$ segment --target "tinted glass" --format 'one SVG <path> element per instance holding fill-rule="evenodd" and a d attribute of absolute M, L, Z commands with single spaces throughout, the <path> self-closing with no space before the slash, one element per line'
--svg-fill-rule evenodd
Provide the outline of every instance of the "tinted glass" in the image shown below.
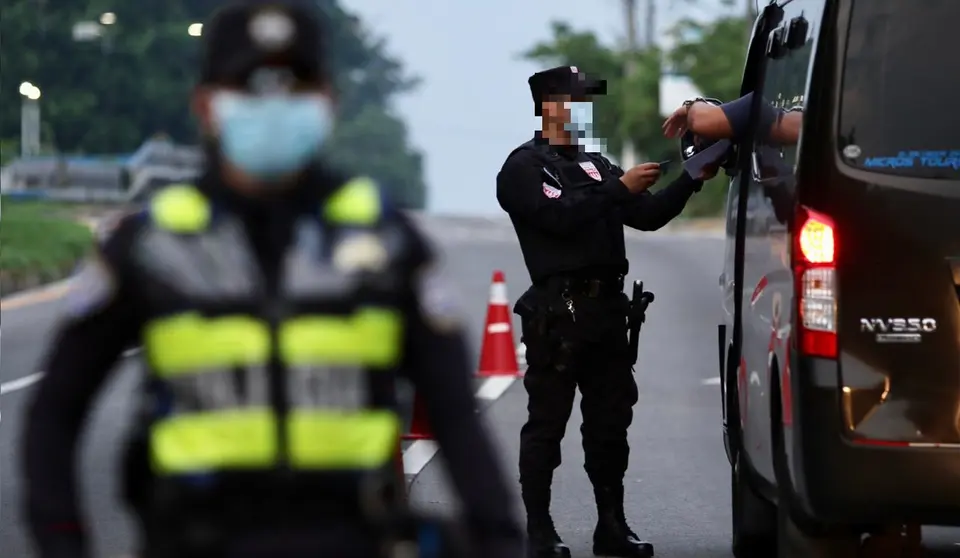
<path fill-rule="evenodd" d="M 806 101 L 807 77 L 814 50 L 815 39 L 819 32 L 824 6 L 824 0 L 795 0 L 785 5 L 781 25 L 786 35 L 805 32 L 791 49 L 784 44 L 779 55 L 768 57 L 763 88 L 765 106 L 761 108 L 760 122 L 762 129 L 756 131 L 757 144 L 753 150 L 757 164 L 754 169 L 755 177 L 760 178 L 765 186 L 793 187 L 795 168 L 798 156 L 798 140 Z"/>
<path fill-rule="evenodd" d="M 847 163 L 873 172 L 940 179 L 960 179 L 960 128 L 956 114 L 960 96 L 960 0 L 858 0 L 853 7 L 846 53 L 840 114 L 839 146 Z"/>

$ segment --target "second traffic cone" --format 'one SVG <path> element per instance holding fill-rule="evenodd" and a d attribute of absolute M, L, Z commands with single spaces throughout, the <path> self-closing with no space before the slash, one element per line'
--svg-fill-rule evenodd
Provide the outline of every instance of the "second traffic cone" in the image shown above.
<path fill-rule="evenodd" d="M 483 377 L 494 376 L 519 376 L 519 370 L 512 327 L 512 319 L 506 287 L 505 277 L 502 271 L 494 271 L 490 292 L 484 335 L 482 343 L 478 375 Z"/>
<path fill-rule="evenodd" d="M 433 439 L 433 434 L 428 419 L 426 410 L 419 395 L 415 393 L 414 397 L 413 412 L 410 429 L 409 433 L 402 436 L 402 440 L 418 440 Z"/>

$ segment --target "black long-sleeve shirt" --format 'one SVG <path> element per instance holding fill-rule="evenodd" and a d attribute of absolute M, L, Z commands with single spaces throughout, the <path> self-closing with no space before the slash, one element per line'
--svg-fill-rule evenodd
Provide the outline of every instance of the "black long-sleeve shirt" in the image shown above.
<path fill-rule="evenodd" d="M 551 276 L 595 269 L 625 275 L 628 265 L 625 252 L 623 225 L 646 232 L 660 229 L 681 213 L 692 194 L 703 185 L 685 174 L 657 192 L 631 193 L 619 179 L 625 172 L 602 156 L 584 153 L 574 148 L 557 147 L 534 142 L 527 148 L 517 150 L 508 157 L 497 177 L 497 198 L 501 207 L 509 214 L 517 234 L 532 281 L 536 284 Z M 581 164 L 591 164 L 600 174 L 599 180 L 588 177 L 584 170 L 581 177 L 576 176 Z M 560 168 L 559 177 L 554 174 L 554 168 Z"/>
<path fill-rule="evenodd" d="M 77 278 L 77 291 L 68 302 L 68 314 L 54 338 L 45 366 L 46 373 L 29 408 L 23 442 L 26 517 L 42 556 L 81 556 L 62 549 L 83 547 L 83 521 L 80 515 L 77 470 L 77 446 L 82 426 L 111 369 L 125 349 L 137 343 L 143 322 L 133 286 L 125 278 L 131 240 L 146 223 L 144 214 L 126 216 L 100 246 L 96 257 Z M 476 413 L 467 345 L 457 319 L 456 306 L 449 301 L 430 270 L 437 256 L 424 238 L 400 212 L 391 212 L 385 217 L 404 234 L 411 286 L 407 308 L 407 344 L 402 369 L 423 399 L 434 434 L 446 458 L 453 481 L 464 502 L 469 521 L 482 530 L 519 541 L 521 536 L 505 475 L 489 437 Z M 218 179 L 210 175 L 199 183 L 221 208 L 238 213 L 245 223 L 250 244 L 269 282 L 280 266 L 280 259 L 291 242 L 297 216 L 318 210 L 324 189 L 344 181 L 317 171 L 309 187 L 271 202 L 250 202 L 213 183 Z"/>

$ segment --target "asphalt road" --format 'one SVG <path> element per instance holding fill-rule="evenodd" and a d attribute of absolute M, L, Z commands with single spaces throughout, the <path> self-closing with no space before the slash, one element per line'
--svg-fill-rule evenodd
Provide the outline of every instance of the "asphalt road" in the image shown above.
<path fill-rule="evenodd" d="M 720 317 L 717 283 L 723 252 L 723 242 L 710 233 L 664 233 L 629 235 L 628 248 L 633 268 L 630 279 L 642 279 L 657 296 L 641 339 L 641 358 L 636 373 L 642 391 L 631 432 L 632 462 L 628 475 L 628 514 L 636 530 L 656 543 L 659 556 L 671 558 L 729 558 L 729 479 L 719 432 L 719 389 L 709 381 L 715 374 L 715 325 Z M 0 556 L 5 558 L 29 557 L 18 507 L 18 440 L 24 408 L 32 392 L 31 383 L 56 315 L 56 292 L 32 297 L 46 300 L 25 304 L 5 302 L 2 312 L 2 347 L 0 423 Z M 138 364 L 133 357 L 119 366 L 88 427 L 82 465 L 86 509 L 96 534 L 98 557 L 117 558 L 133 548 L 129 523 L 115 503 L 117 453 L 124 435 L 124 423 L 138 376 Z M 498 220 L 430 218 L 423 225 L 437 239 L 446 256 L 448 273 L 460 291 L 472 338 L 480 343 L 492 270 L 504 270 L 513 301 L 529 283 L 509 224 Z M 564 464 L 556 475 L 553 506 L 557 527 L 578 556 L 588 556 L 595 515 L 591 489 L 583 471 L 578 427 L 580 413 L 575 409 L 563 447 Z M 486 419 L 502 450 L 505 465 L 515 479 L 519 430 L 525 418 L 526 395 L 518 381 L 486 402 Z M 411 498 L 420 506 L 451 511 L 457 507 L 445 481 L 441 458 L 427 463 L 411 485 Z M 932 531 L 929 540 L 939 556 L 960 557 L 960 531 Z"/>

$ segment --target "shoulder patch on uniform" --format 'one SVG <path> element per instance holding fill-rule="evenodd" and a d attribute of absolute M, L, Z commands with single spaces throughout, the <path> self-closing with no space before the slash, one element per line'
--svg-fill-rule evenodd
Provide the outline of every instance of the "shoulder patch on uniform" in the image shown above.
<path fill-rule="evenodd" d="M 116 276 L 100 255 L 93 255 L 83 262 L 74 275 L 69 281 L 67 294 L 65 298 L 65 312 L 68 317 L 74 319 L 83 319 L 103 310 L 114 300 L 117 292 Z"/>
<path fill-rule="evenodd" d="M 416 285 L 418 298 L 422 315 L 427 325 L 440 332 L 449 332 L 457 330 L 462 326 L 463 318 L 463 313 L 459 297 L 451 282 L 438 265 L 430 265 L 423 268 L 419 273 Z"/>
<path fill-rule="evenodd" d="M 597 181 L 602 181 L 602 175 L 592 161 L 584 161 L 579 163 L 579 165 L 586 173 L 589 177 Z"/>
<path fill-rule="evenodd" d="M 555 199 L 560 197 L 563 191 L 559 189 L 544 182 L 542 185 L 542 189 L 545 196 L 552 199 Z"/>

